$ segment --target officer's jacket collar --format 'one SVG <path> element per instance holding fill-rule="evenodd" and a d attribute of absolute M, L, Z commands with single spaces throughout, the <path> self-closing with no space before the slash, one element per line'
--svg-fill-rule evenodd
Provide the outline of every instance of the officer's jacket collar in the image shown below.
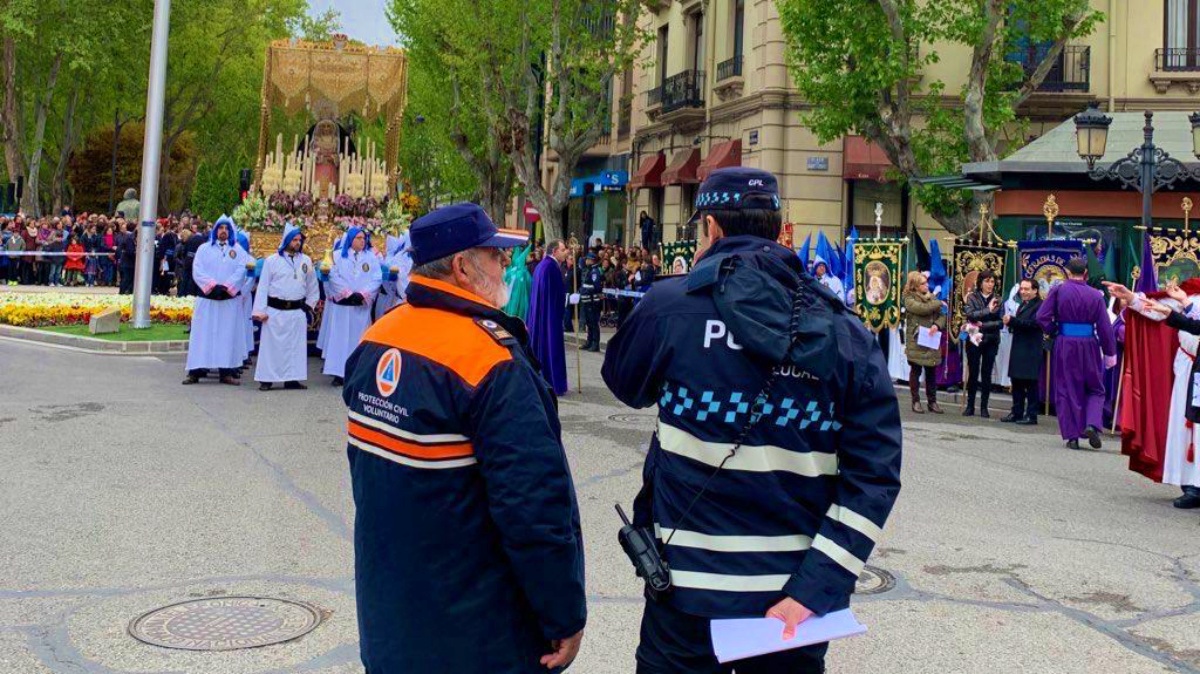
<path fill-rule="evenodd" d="M 516 338 L 523 350 L 528 350 L 528 334 L 523 321 L 506 314 L 487 300 L 462 288 L 446 282 L 419 275 L 414 275 L 410 278 L 406 293 L 408 302 L 417 307 L 440 309 L 477 319 L 488 319 L 494 321 L 503 327 Z"/>
<path fill-rule="evenodd" d="M 712 245 L 688 276 L 688 291 L 692 292 L 711 286 L 717 282 L 723 262 L 732 256 L 737 256 L 745 260 L 753 259 L 758 267 L 789 288 L 795 288 L 799 277 L 805 274 L 803 267 L 795 253 L 775 242 L 755 236 L 743 235 L 722 238 Z"/>

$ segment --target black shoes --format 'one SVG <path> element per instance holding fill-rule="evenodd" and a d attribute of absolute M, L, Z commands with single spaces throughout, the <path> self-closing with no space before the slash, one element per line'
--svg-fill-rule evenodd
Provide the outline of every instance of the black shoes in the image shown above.
<path fill-rule="evenodd" d="M 1030 416 L 1016 420 L 1014 425 L 1029 426 L 1038 425 L 1037 418 L 1035 415 L 1030 415 Z"/>
<path fill-rule="evenodd" d="M 199 383 L 200 378 L 192 375 L 188 375 L 182 382 L 183 385 L 193 385 Z"/>
<path fill-rule="evenodd" d="M 962 416 L 967 417 L 971 417 L 975 416 L 975 411 L 973 406 L 968 407 L 963 411 Z"/>
<path fill-rule="evenodd" d="M 1009 414 L 999 420 L 1003 423 L 1012 423 L 1017 421 L 1022 418 L 1013 413 L 1009 413 Z"/>
<path fill-rule="evenodd" d="M 1066 444 L 1067 448 L 1074 450 L 1080 450 L 1081 448 L 1077 439 L 1069 440 Z"/>
<path fill-rule="evenodd" d="M 308 387 L 304 384 L 298 381 L 289 381 L 284 383 L 284 389 L 291 390 L 307 390 Z"/>
<path fill-rule="evenodd" d="M 1102 441 L 1100 431 L 1093 426 L 1088 426 L 1084 433 L 1088 439 L 1090 447 L 1094 449 L 1100 449 L 1102 446 Z"/>
<path fill-rule="evenodd" d="M 979 416 L 982 418 L 990 418 L 990 413 L 986 405 L 980 409 Z"/>
<path fill-rule="evenodd" d="M 272 383 L 268 382 L 261 382 L 259 388 L 260 391 L 268 391 L 272 390 Z"/>
<path fill-rule="evenodd" d="M 1174 500 L 1173 506 L 1178 509 L 1191 509 L 1200 508 L 1200 489 L 1194 487 L 1188 486 L 1183 488 L 1183 495 Z"/>
<path fill-rule="evenodd" d="M 344 385 L 344 381 L 343 377 L 335 376 L 331 381 L 331 385 L 335 387 L 340 387 Z"/>

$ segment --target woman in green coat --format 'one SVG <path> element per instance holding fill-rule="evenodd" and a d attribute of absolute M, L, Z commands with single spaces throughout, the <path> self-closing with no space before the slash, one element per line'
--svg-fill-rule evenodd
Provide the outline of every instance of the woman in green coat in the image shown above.
<path fill-rule="evenodd" d="M 918 332 L 921 327 L 938 332 L 940 345 L 940 331 L 945 328 L 944 303 L 929 291 L 927 280 L 923 273 L 914 271 L 909 273 L 903 295 L 904 306 L 907 316 L 905 353 L 910 366 L 909 386 L 912 398 L 912 411 L 921 415 L 926 411 L 920 402 L 919 385 L 922 372 L 925 378 L 928 409 L 931 413 L 942 414 L 942 410 L 935 399 L 937 390 L 935 368 L 941 364 L 942 356 L 940 348 L 929 348 L 918 345 Z"/>

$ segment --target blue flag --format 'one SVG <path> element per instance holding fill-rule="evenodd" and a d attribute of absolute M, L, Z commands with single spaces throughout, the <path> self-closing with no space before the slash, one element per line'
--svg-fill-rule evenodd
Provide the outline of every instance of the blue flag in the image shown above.
<path fill-rule="evenodd" d="M 939 298 L 945 302 L 950 295 L 951 281 L 948 276 L 938 240 L 933 238 L 928 252 L 930 267 L 929 286 L 931 290 L 941 289 L 936 291 Z"/>
<path fill-rule="evenodd" d="M 848 302 L 853 303 L 855 296 L 855 268 L 854 249 L 855 243 L 859 237 L 856 227 L 852 227 L 851 231 L 846 241 L 845 256 L 842 280 Z"/>
<path fill-rule="evenodd" d="M 811 232 L 806 238 L 801 248 L 797 252 L 799 259 L 805 270 L 809 270 L 810 264 Z"/>

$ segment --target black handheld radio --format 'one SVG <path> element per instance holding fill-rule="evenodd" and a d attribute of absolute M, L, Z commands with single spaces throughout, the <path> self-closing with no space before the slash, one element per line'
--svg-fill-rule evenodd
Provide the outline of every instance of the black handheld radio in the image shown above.
<path fill-rule="evenodd" d="M 618 536 L 620 544 L 634 566 L 637 575 L 645 581 L 649 590 L 653 594 L 665 593 L 671 589 L 670 572 L 667 563 L 660 556 L 655 539 L 649 531 L 633 526 L 619 504 L 615 508 L 624 525 L 619 531 Z"/>

